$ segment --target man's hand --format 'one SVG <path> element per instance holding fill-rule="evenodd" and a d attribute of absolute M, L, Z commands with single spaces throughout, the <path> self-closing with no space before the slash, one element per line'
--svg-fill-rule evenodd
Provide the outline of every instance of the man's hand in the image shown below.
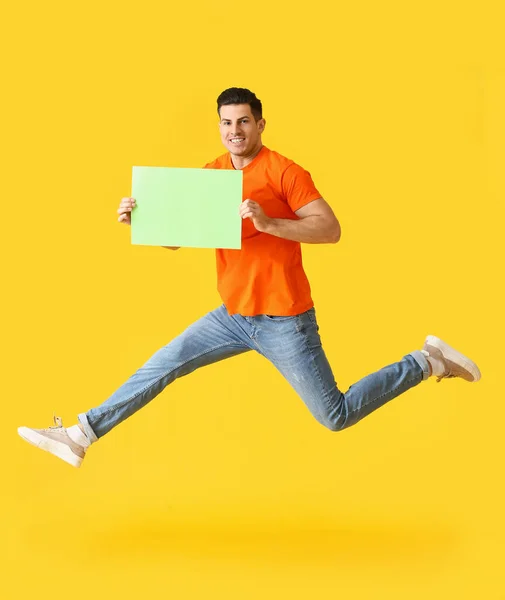
<path fill-rule="evenodd" d="M 131 225 L 131 212 L 136 206 L 136 202 L 134 198 L 126 197 L 121 200 L 119 208 L 116 212 L 119 214 L 118 221 L 127 225 Z M 165 246 L 161 247 L 172 250 L 178 250 L 180 247 Z"/>
<path fill-rule="evenodd" d="M 256 229 L 261 232 L 266 232 L 271 221 L 271 220 L 264 212 L 261 206 L 257 203 L 250 199 L 246 199 L 240 206 L 240 215 L 242 219 L 249 218 L 251 219 Z"/>
<path fill-rule="evenodd" d="M 131 225 L 131 212 L 136 205 L 135 199 L 127 197 L 121 200 L 119 208 L 116 212 L 119 214 L 118 221 L 123 223 L 127 225 Z"/>

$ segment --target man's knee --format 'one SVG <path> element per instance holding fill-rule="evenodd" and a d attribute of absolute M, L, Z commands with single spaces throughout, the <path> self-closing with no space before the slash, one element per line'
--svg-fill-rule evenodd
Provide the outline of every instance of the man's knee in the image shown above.
<path fill-rule="evenodd" d="M 341 431 L 349 426 L 348 420 L 344 417 L 339 416 L 338 418 L 333 418 L 326 416 L 319 421 L 323 426 L 333 432 L 337 432 Z"/>

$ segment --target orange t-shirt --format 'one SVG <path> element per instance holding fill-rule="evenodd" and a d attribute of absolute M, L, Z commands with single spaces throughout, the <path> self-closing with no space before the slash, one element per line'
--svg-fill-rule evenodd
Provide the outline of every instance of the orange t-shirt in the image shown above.
<path fill-rule="evenodd" d="M 229 314 L 239 314 L 246 316 L 265 314 L 280 316 L 296 315 L 313 307 L 309 283 L 303 268 L 300 243 L 257 231 L 250 219 L 242 221 L 242 246 L 241 250 L 220 249 L 216 251 L 218 290 Z M 291 160 L 263 146 L 255 158 L 243 170 L 243 200 L 250 199 L 260 204 L 266 215 L 273 218 L 298 219 L 294 211 L 321 197 L 308 172 Z M 204 167 L 215 169 L 234 169 L 230 154 L 226 153 Z"/>

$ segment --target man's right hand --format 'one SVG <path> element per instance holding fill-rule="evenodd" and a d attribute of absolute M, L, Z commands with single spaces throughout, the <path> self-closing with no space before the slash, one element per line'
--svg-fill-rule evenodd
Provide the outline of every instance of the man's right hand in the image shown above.
<path fill-rule="evenodd" d="M 134 198 L 126 197 L 121 200 L 119 208 L 116 212 L 119 214 L 118 221 L 127 225 L 131 225 L 131 212 L 136 206 L 136 202 Z M 180 247 L 165 246 L 161 247 L 172 250 L 178 250 Z"/>
<path fill-rule="evenodd" d="M 121 200 L 119 208 L 116 212 L 119 214 L 118 221 L 127 225 L 131 225 L 131 213 L 132 209 L 136 207 L 136 202 L 134 198 L 125 197 Z"/>

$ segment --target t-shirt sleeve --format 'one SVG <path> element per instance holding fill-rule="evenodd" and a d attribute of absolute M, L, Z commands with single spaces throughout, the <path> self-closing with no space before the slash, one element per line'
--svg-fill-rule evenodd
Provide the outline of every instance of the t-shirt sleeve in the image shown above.
<path fill-rule="evenodd" d="M 218 169 L 223 168 L 221 164 L 223 162 L 218 158 L 206 164 L 201 168 L 206 169 Z"/>
<path fill-rule="evenodd" d="M 315 186 L 310 173 L 295 163 L 291 163 L 283 173 L 281 185 L 283 193 L 292 211 L 294 212 L 310 202 L 315 200 L 321 198 L 321 195 Z"/>

